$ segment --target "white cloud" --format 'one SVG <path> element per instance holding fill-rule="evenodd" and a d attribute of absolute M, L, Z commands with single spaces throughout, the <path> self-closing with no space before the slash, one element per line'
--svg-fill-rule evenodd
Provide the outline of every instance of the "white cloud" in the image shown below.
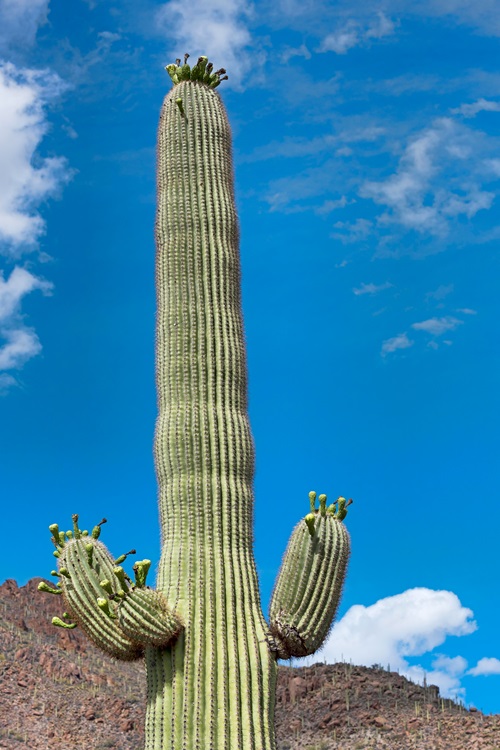
<path fill-rule="evenodd" d="M 464 104 L 457 108 L 451 110 L 451 114 L 460 114 L 467 118 L 474 118 L 480 111 L 500 112 L 500 102 L 480 98 L 476 102 L 469 104 Z"/>
<path fill-rule="evenodd" d="M 11 388 L 18 385 L 18 384 L 14 377 L 6 373 L 0 373 L 0 396 L 6 395 Z"/>
<path fill-rule="evenodd" d="M 409 339 L 406 333 L 401 333 L 396 336 L 386 340 L 383 342 L 381 352 L 382 356 L 400 349 L 405 349 L 410 347 L 415 343 Z"/>
<path fill-rule="evenodd" d="M 496 658 L 492 657 L 485 657 L 480 659 L 475 667 L 471 668 L 467 673 L 474 676 L 483 676 L 500 674 L 500 660 Z"/>
<path fill-rule="evenodd" d="M 360 187 L 360 194 L 387 208 L 378 218 L 379 225 L 398 224 L 407 229 L 442 237 L 448 234 L 451 220 L 463 217 L 470 219 L 480 211 L 490 209 L 495 197 L 495 192 L 483 190 L 482 183 L 488 180 L 488 167 L 482 151 L 492 144 L 485 145 L 480 134 L 449 118 L 440 118 L 412 139 L 404 150 L 395 173 L 386 179 L 378 181 L 367 181 Z"/>
<path fill-rule="evenodd" d="M 7 280 L 4 280 L 2 272 L 0 270 L 0 325 L 5 325 L 18 310 L 21 300 L 28 293 L 36 289 L 40 289 L 43 293 L 48 294 L 54 286 L 49 282 L 33 275 L 23 267 L 16 266 Z"/>
<path fill-rule="evenodd" d="M 372 222 L 363 218 L 359 218 L 354 222 L 346 222 L 338 221 L 333 225 L 337 232 L 332 232 L 331 237 L 339 240 L 344 244 L 357 243 L 368 238 L 372 231 L 373 227 Z"/>
<path fill-rule="evenodd" d="M 328 200 L 324 201 L 321 205 L 314 209 L 316 213 L 320 215 L 324 215 L 336 210 L 343 208 L 347 205 L 356 201 L 346 199 L 345 194 L 338 199 L 332 200 Z"/>
<path fill-rule="evenodd" d="M 351 21 L 341 29 L 331 33 L 324 38 L 319 49 L 320 52 L 325 52 L 332 51 L 338 54 L 346 54 L 352 48 L 360 44 L 362 39 L 361 32 L 357 23 Z"/>
<path fill-rule="evenodd" d="M 364 43 L 368 40 L 373 39 L 379 39 L 385 36 L 391 35 L 394 31 L 395 27 L 394 23 L 381 12 L 378 12 L 376 20 L 363 24 L 356 20 L 350 20 L 342 27 L 326 36 L 323 40 L 318 51 L 323 52 L 333 51 L 337 54 L 345 54 L 354 47 Z"/>
<path fill-rule="evenodd" d="M 373 283 L 361 283 L 360 287 L 356 288 L 353 288 L 353 293 L 357 296 L 361 295 L 368 294 L 372 295 L 390 288 L 393 286 L 390 282 L 386 282 L 381 284 L 377 285 Z"/>
<path fill-rule="evenodd" d="M 19 329 L 3 331 L 1 335 L 6 339 L 6 343 L 0 348 L 0 370 L 16 369 L 21 367 L 28 360 L 40 353 L 42 347 L 36 334 L 32 329 L 24 328 Z"/>
<path fill-rule="evenodd" d="M 0 134 L 0 252 L 17 259 L 24 252 L 34 250 L 45 231 L 45 222 L 38 209 L 47 198 L 56 194 L 72 175 L 63 156 L 42 157 L 39 152 L 39 147 L 49 128 L 45 109 L 48 102 L 61 94 L 66 86 L 58 76 L 48 71 L 21 69 L 11 63 L 0 62 L 0 98 L 2 102 L 2 120 Z M 17 264 L 6 280 L 0 270 L 0 370 L 18 369 L 41 351 L 41 344 L 34 329 L 24 323 L 20 308 L 22 299 L 36 288 L 49 295 L 53 285 Z M 3 394 L 16 383 L 12 374 L 0 373 L 0 389 Z M 29 3 L 21 2 L 19 12 L 28 8 Z"/>
<path fill-rule="evenodd" d="M 414 588 L 397 595 L 384 598 L 369 606 L 353 605 L 339 622 L 335 624 L 322 652 L 328 662 L 336 662 L 343 659 L 357 665 L 371 666 L 376 663 L 389 666 L 411 677 L 425 675 L 422 667 L 409 665 L 408 658 L 424 655 L 444 643 L 449 636 L 462 636 L 474 632 L 477 627 L 470 609 L 463 607 L 456 595 L 448 591 L 438 591 L 425 588 Z M 447 694 L 457 694 L 459 678 L 467 666 L 461 656 L 453 659 L 437 654 L 431 671 L 426 674 L 427 681 L 438 685 Z"/>
<path fill-rule="evenodd" d="M 71 176 L 64 158 L 55 156 L 42 158 L 37 155 L 36 165 L 34 158 L 41 141 L 49 129 L 44 109 L 46 102 L 61 93 L 63 86 L 62 82 L 57 76 L 46 71 L 22 70 L 10 63 L 1 63 L 0 68 L 0 98 L 2 102 L 2 127 L 0 133 L 0 250 L 16 255 L 22 250 L 33 248 L 45 230 L 45 223 L 37 208 L 47 197 L 54 195 Z"/>
<path fill-rule="evenodd" d="M 308 60 L 311 58 L 311 54 L 307 47 L 303 43 L 300 47 L 296 48 L 286 46 L 281 54 L 281 61 L 286 64 L 294 57 L 302 57 Z"/>
<path fill-rule="evenodd" d="M 457 312 L 468 315 L 476 315 L 477 313 L 477 311 L 471 308 L 459 308 L 457 311 Z"/>
<path fill-rule="evenodd" d="M 462 675 L 467 668 L 468 665 L 467 660 L 460 656 L 452 657 L 442 654 L 438 654 L 432 663 L 433 669 L 442 670 L 451 675 Z"/>
<path fill-rule="evenodd" d="M 441 696 L 454 699 L 459 698 L 465 699 L 465 689 L 461 684 L 461 680 L 465 676 L 468 663 L 463 657 L 459 656 L 451 658 L 440 653 L 432 662 L 432 668 L 428 670 L 419 665 L 411 665 L 404 672 L 405 676 L 417 683 L 435 684 L 439 687 Z"/>
<path fill-rule="evenodd" d="M 164 30 L 169 42 L 169 48 L 174 59 L 181 56 L 186 52 L 190 53 L 194 61 L 202 54 L 209 54 L 214 63 L 215 68 L 222 66 L 228 70 L 229 81 L 240 85 L 246 72 L 253 66 L 255 61 L 251 60 L 248 49 L 253 42 L 247 24 L 248 18 L 251 14 L 251 5 L 245 0 L 216 0 L 210 3 L 200 0 L 187 3 L 182 0 L 170 0 L 159 7 L 156 16 L 156 23 Z"/>
<path fill-rule="evenodd" d="M 42 347 L 34 329 L 25 327 L 20 312 L 21 299 L 34 290 L 39 289 L 45 294 L 50 294 L 53 287 L 51 283 L 34 275 L 24 268 L 17 266 L 13 270 L 6 281 L 0 271 L 0 370 L 18 369 L 30 359 L 40 353 Z M 12 375 L 2 372 L 0 376 L 0 394 L 5 395 L 11 387 L 18 384 Z"/>
<path fill-rule="evenodd" d="M 458 326 L 463 324 L 463 321 L 451 316 L 446 316 L 439 318 L 435 317 L 430 319 L 412 324 L 412 328 L 415 330 L 422 330 L 434 336 L 439 336 L 448 331 L 456 329 Z"/>
<path fill-rule="evenodd" d="M 49 0 L 0 0 L 0 49 L 20 44 L 24 46 L 33 44 L 39 27 L 45 23 L 47 19 Z"/>
<path fill-rule="evenodd" d="M 395 25 L 393 21 L 385 16 L 383 12 L 378 12 L 377 19 L 368 26 L 365 33 L 366 38 L 370 38 L 379 39 L 394 33 Z"/>

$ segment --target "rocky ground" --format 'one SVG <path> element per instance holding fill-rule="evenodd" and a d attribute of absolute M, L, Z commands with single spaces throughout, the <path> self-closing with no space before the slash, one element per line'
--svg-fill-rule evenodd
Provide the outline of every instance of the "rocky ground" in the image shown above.
<path fill-rule="evenodd" d="M 143 745 L 144 691 L 144 668 L 138 661 L 130 664 L 112 661 L 92 647 L 79 630 L 67 631 L 53 627 L 50 622 L 57 609 L 57 600 L 37 592 L 38 578 L 23 587 L 8 579 L 0 588 L 0 748 L 11 750 L 27 747 L 33 750 L 49 750 L 53 748 L 101 750 L 139 750 Z M 376 748 L 428 750 L 500 750 L 500 716 L 486 716 L 441 698 L 435 686 L 420 687 L 393 672 L 341 664 L 329 665 L 317 664 L 309 667 L 280 667 L 277 701 L 278 750 L 372 750 Z"/>

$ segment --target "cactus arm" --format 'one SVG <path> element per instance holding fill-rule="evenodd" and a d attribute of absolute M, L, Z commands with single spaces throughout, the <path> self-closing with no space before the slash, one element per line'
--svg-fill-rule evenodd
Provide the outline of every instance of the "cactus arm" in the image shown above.
<path fill-rule="evenodd" d="M 177 637 L 182 625 L 181 620 L 172 613 L 164 597 L 159 593 L 145 588 L 146 577 L 151 561 L 139 561 L 134 567 L 136 581 L 133 585 L 117 562 L 123 562 L 127 555 L 122 555 L 115 561 L 108 550 L 97 538 L 100 533 L 100 525 L 95 527 L 92 536 L 80 531 L 77 526 L 78 516 L 73 516 L 74 528 L 72 532 L 60 532 L 55 524 L 50 527 L 56 547 L 59 571 L 53 571 L 59 579 L 56 590 L 41 583 L 38 590 L 61 594 L 71 617 L 53 618 L 53 625 L 70 629 L 79 624 L 94 644 L 110 655 L 123 660 L 132 660 L 141 657 L 146 645 L 164 646 Z M 68 618 L 75 622 L 64 622 Z"/>
<path fill-rule="evenodd" d="M 346 513 L 347 502 L 342 497 L 327 509 L 325 495 L 320 495 L 320 510 L 314 510 L 315 493 L 310 493 L 311 511 L 294 529 L 280 569 L 270 603 L 270 644 L 279 658 L 299 657 L 314 653 L 324 643 L 333 622 L 340 599 L 350 551 L 349 535 L 342 521 Z"/>

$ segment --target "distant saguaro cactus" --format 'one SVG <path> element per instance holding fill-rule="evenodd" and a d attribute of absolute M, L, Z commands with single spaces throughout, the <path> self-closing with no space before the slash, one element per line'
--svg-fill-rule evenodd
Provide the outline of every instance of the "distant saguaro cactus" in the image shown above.
<path fill-rule="evenodd" d="M 347 503 L 343 497 L 327 508 L 325 495 L 310 494 L 310 511 L 293 532 L 272 597 L 269 627 L 262 614 L 252 543 L 254 453 L 247 412 L 247 376 L 240 298 L 238 227 L 234 198 L 230 127 L 221 101 L 215 90 L 225 70 L 216 71 L 204 56 L 191 68 L 186 61 L 166 67 L 175 85 L 163 102 L 158 135 L 156 258 L 157 303 L 156 370 L 159 409 L 154 446 L 159 492 L 162 549 L 156 591 L 145 586 L 150 560 L 136 562 L 133 582 L 121 567 L 126 555 L 115 560 L 99 540 L 101 523 L 90 533 L 80 530 L 76 514 L 71 531 L 61 533 L 55 524 L 50 527 L 58 561 L 58 587 L 40 587 L 62 595 L 67 612 L 54 623 L 69 628 L 79 622 L 93 642 L 117 658 L 132 659 L 145 655 L 147 670 L 146 750 L 275 750 L 274 713 L 277 659 L 311 654 L 323 643 L 335 615 L 349 555 L 349 536 L 343 524 Z"/>

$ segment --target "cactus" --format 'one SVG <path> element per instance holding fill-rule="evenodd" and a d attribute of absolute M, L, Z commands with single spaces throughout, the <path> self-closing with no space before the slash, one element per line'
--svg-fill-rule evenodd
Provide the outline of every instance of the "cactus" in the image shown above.
<path fill-rule="evenodd" d="M 72 532 L 61 532 L 56 524 L 49 526 L 56 549 L 58 585 L 51 593 L 62 594 L 67 612 L 53 623 L 63 628 L 80 624 L 95 645 L 121 659 L 145 657 L 147 668 L 146 750 L 275 750 L 274 713 L 277 659 L 313 653 L 323 643 L 335 615 L 348 560 L 349 537 L 343 523 L 348 503 L 342 497 L 327 509 L 325 496 L 310 495 L 310 511 L 294 530 L 272 596 L 269 626 L 262 613 L 252 543 L 254 453 L 247 413 L 247 376 L 240 300 L 238 230 L 234 198 L 230 129 L 222 102 L 214 89 L 226 77 L 202 56 L 192 68 L 186 58 L 166 67 L 174 85 L 162 106 L 158 136 L 156 244 L 157 319 L 156 340 L 156 374 L 159 410 L 153 447 L 158 481 L 162 550 L 155 591 L 145 586 L 149 560 L 134 564 L 135 582 L 130 579 L 121 565 L 126 555 L 115 560 L 99 540 L 102 522 L 90 533 L 81 530 L 74 515 Z"/>

